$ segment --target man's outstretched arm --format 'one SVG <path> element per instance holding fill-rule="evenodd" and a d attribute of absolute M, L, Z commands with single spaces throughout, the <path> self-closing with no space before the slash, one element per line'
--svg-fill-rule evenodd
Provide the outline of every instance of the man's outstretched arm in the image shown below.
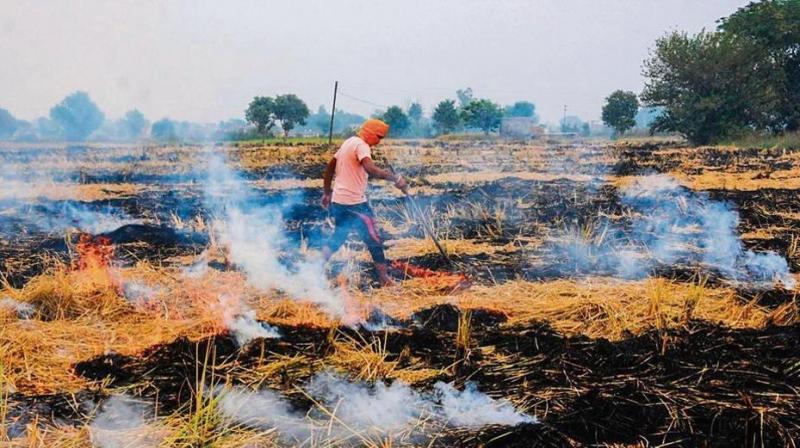
<path fill-rule="evenodd" d="M 381 168 L 376 165 L 375 164 L 370 157 L 364 157 L 361 162 L 362 165 L 369 175 L 376 178 L 388 180 L 394 183 L 396 187 L 404 192 L 407 190 L 407 185 L 403 177 Z"/>

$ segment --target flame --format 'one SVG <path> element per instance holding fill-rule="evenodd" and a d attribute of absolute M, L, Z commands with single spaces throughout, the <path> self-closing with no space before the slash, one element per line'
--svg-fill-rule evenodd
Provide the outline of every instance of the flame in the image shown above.
<path fill-rule="evenodd" d="M 77 259 L 73 265 L 74 270 L 82 271 L 93 270 L 108 270 L 111 265 L 114 252 L 114 247 L 109 238 L 104 236 L 95 236 L 85 233 L 81 233 L 78 242 L 76 245 Z"/>
<path fill-rule="evenodd" d="M 110 239 L 104 236 L 96 236 L 82 232 L 75 247 L 77 257 L 72 264 L 72 271 L 78 276 L 76 281 L 82 283 L 86 286 L 100 286 L 114 289 L 119 296 L 124 296 L 124 290 L 123 279 L 117 270 L 112 267 L 115 248 Z"/>
<path fill-rule="evenodd" d="M 394 260 L 391 263 L 392 269 L 402 272 L 405 277 L 409 277 L 422 279 L 427 284 L 438 289 L 448 289 L 453 291 L 468 288 L 471 282 L 466 275 L 459 273 L 438 272 L 427 268 L 412 265 L 406 261 Z"/>

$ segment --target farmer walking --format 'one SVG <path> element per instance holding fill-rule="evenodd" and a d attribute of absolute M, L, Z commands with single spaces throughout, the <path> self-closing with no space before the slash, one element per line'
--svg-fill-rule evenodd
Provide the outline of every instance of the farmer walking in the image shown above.
<path fill-rule="evenodd" d="M 408 186 L 401 176 L 376 166 L 371 157 L 371 148 L 377 145 L 387 134 L 389 126 L 381 120 L 370 119 L 363 124 L 357 135 L 346 140 L 328 163 L 323 175 L 324 189 L 322 200 L 322 208 L 329 208 L 335 225 L 335 230 L 332 236 L 323 246 L 323 255 L 326 261 L 344 243 L 351 231 L 356 231 L 368 248 L 381 284 L 385 286 L 393 284 L 388 274 L 388 268 L 383 249 L 383 244 L 378 232 L 373 213 L 367 201 L 366 190 L 369 176 L 390 181 L 399 189 L 405 192 Z"/>

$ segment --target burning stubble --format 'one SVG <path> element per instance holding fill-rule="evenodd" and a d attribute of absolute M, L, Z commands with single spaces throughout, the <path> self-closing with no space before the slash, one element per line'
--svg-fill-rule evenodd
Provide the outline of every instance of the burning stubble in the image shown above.
<path fill-rule="evenodd" d="M 230 260 L 245 272 L 251 285 L 263 291 L 281 291 L 296 300 L 308 301 L 317 305 L 331 317 L 354 325 L 359 318 L 349 315 L 345 294 L 328 284 L 322 259 L 317 257 L 300 257 L 299 261 L 291 263 L 281 259 L 281 254 L 290 251 L 283 231 L 282 216 L 293 200 L 279 202 L 261 203 L 255 199 L 257 195 L 248 187 L 243 179 L 227 166 L 222 156 L 216 154 L 210 159 L 205 196 L 206 207 L 217 219 L 215 224 L 218 239 L 227 250 Z"/>
<path fill-rule="evenodd" d="M 552 253 L 565 256 L 568 262 L 564 267 L 586 272 L 611 272 L 622 278 L 637 279 L 646 277 L 654 269 L 679 263 L 698 264 L 730 280 L 758 289 L 769 289 L 777 282 L 790 289 L 794 288 L 795 283 L 786 260 L 774 252 L 757 253 L 744 247 L 738 233 L 739 215 L 728 204 L 711 199 L 707 194 L 690 191 L 679 185 L 672 177 L 665 175 L 648 175 L 640 178 L 622 190 L 622 204 L 629 209 L 631 221 L 627 229 L 606 220 L 580 229 L 569 229 L 551 244 Z"/>

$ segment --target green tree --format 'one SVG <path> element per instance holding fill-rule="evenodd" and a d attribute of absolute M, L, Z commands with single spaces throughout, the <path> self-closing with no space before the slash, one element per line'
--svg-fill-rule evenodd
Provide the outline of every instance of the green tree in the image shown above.
<path fill-rule="evenodd" d="M 675 32 L 657 40 L 654 52 L 644 65 L 645 87 L 641 95 L 642 100 L 648 107 L 663 107 L 663 113 L 656 118 L 651 126 L 651 131 L 668 131 L 681 133 L 694 143 L 703 144 L 719 141 L 748 129 L 759 128 L 765 114 L 777 101 L 776 93 L 769 86 L 769 80 L 753 62 L 759 59 L 759 48 L 749 43 L 718 33 L 701 33 L 694 36 Z"/>
<path fill-rule="evenodd" d="M 178 137 L 176 123 L 168 118 L 164 118 L 153 123 L 151 130 L 151 136 L 156 139 L 162 141 L 166 141 L 177 140 Z"/>
<path fill-rule="evenodd" d="M 298 97 L 294 94 L 278 95 L 274 101 L 274 119 L 279 121 L 284 132 L 284 137 L 288 137 L 288 133 L 297 125 L 303 125 L 310 112 L 306 104 Z"/>
<path fill-rule="evenodd" d="M 311 116 L 309 122 L 312 127 L 321 134 L 326 134 L 330 129 L 330 115 L 324 106 L 320 105 L 316 113 Z"/>
<path fill-rule="evenodd" d="M 492 131 L 499 129 L 503 114 L 501 107 L 495 103 L 487 99 L 472 99 L 466 106 L 462 107 L 459 114 L 461 119 L 466 126 L 480 129 L 486 134 Z"/>
<path fill-rule="evenodd" d="M 408 111 L 408 116 L 411 121 L 415 123 L 419 123 L 423 117 L 423 109 L 420 103 L 414 102 L 409 106 Z"/>
<path fill-rule="evenodd" d="M 256 126 L 257 133 L 261 135 L 266 135 L 275 124 L 275 101 L 269 97 L 260 97 L 256 96 L 250 103 L 245 112 L 245 117 L 248 122 Z"/>
<path fill-rule="evenodd" d="M 456 93 L 459 103 L 459 107 L 464 107 L 472 101 L 474 97 L 473 91 L 471 87 L 465 87 L 467 88 L 457 90 Z"/>
<path fill-rule="evenodd" d="M 432 117 L 434 126 L 439 134 L 446 134 L 452 132 L 458 128 L 460 124 L 460 119 L 455 104 L 455 100 L 443 100 L 435 107 Z"/>
<path fill-rule="evenodd" d="M 404 135 L 409 128 L 411 123 L 405 112 L 398 106 L 391 106 L 379 117 L 390 126 L 389 134 L 396 137 Z"/>
<path fill-rule="evenodd" d="M 775 131 L 788 130 L 792 131 L 800 129 L 800 2 L 796 0 L 768 0 L 757 2 L 752 2 L 738 10 L 730 16 L 720 20 L 719 30 L 734 40 L 740 40 L 758 47 L 759 51 L 753 54 L 754 59 L 749 62 L 750 67 L 757 70 L 771 89 L 775 91 L 775 103 L 763 105 L 760 109 L 764 114 L 759 121 L 761 125 L 767 129 Z"/>
<path fill-rule="evenodd" d="M 134 109 L 127 112 L 120 123 L 122 130 L 127 138 L 135 139 L 141 137 L 144 131 L 147 127 L 148 123 L 144 116 L 140 111 Z"/>
<path fill-rule="evenodd" d="M 606 103 L 602 109 L 602 119 L 605 124 L 613 128 L 617 134 L 621 135 L 636 124 L 635 118 L 639 107 L 639 103 L 635 93 L 628 91 L 617 90 L 606 98 Z"/>
<path fill-rule="evenodd" d="M 584 129 L 584 125 L 588 123 L 586 123 L 577 116 L 573 115 L 568 115 L 562 119 L 560 128 L 561 132 L 568 133 L 581 133 Z"/>
<path fill-rule="evenodd" d="M 0 138 L 5 139 L 12 137 L 14 133 L 15 133 L 19 126 L 19 122 L 13 116 L 10 112 L 5 109 L 0 108 Z"/>
<path fill-rule="evenodd" d="M 61 135 L 68 140 L 73 141 L 80 141 L 84 140 L 102 125 L 104 120 L 104 115 L 86 92 L 77 91 L 64 98 L 60 103 L 50 109 L 49 117 L 56 123 L 59 128 Z"/>
<path fill-rule="evenodd" d="M 533 103 L 526 101 L 517 101 L 512 105 L 505 108 L 504 112 L 506 116 L 513 117 L 536 117 L 535 109 L 535 105 Z"/>

